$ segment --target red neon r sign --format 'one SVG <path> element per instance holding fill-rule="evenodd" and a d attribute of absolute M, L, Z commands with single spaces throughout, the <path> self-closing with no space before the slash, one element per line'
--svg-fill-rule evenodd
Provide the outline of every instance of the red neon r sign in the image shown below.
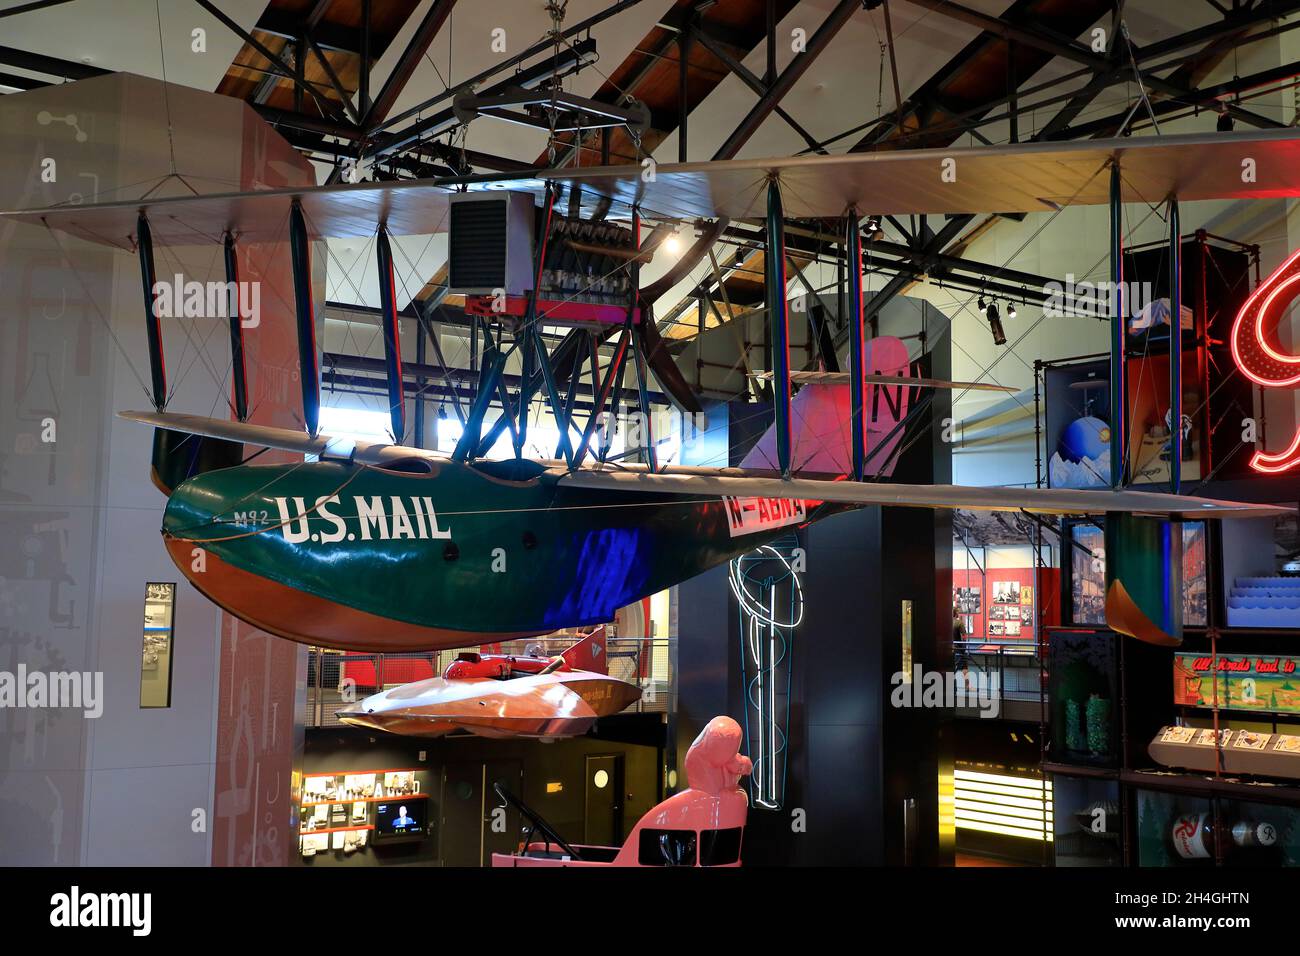
<path fill-rule="evenodd" d="M 1284 353 L 1270 341 L 1287 307 L 1300 293 L 1300 250 L 1297 250 L 1255 290 L 1237 314 L 1230 339 L 1233 357 L 1238 367 L 1249 379 L 1267 388 L 1293 387 L 1300 383 L 1300 356 Z M 1264 473 L 1278 473 L 1286 471 L 1300 464 L 1300 429 L 1287 449 L 1277 454 L 1256 451 L 1250 463 L 1254 470 Z"/>

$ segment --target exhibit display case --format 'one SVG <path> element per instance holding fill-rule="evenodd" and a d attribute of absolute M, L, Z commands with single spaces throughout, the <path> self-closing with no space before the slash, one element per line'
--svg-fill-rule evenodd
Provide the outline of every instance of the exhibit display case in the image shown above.
<path fill-rule="evenodd" d="M 1122 864 L 1122 844 L 1123 818 L 1118 781 L 1074 776 L 1059 773 L 1052 776 L 1054 825 L 1053 830 L 1053 845 L 1055 865 L 1059 867 L 1118 866 Z"/>
<path fill-rule="evenodd" d="M 1055 859 L 1058 866 L 1117 865 L 1166 867 L 1291 866 L 1296 858 L 1295 819 L 1300 802 L 1300 654 L 1300 615 L 1286 614 L 1276 627 L 1232 627 L 1233 578 L 1240 582 L 1244 566 L 1255 572 L 1271 567 L 1278 570 L 1292 540 L 1270 520 L 1230 520 L 1219 523 L 1183 524 L 1184 621 L 1181 647 L 1161 647 L 1079 625 L 1094 614 L 1097 595 L 1105 596 L 1105 551 L 1098 521 L 1065 521 L 1062 534 L 1079 546 L 1066 566 L 1061 592 L 1067 615 L 1077 626 L 1048 631 L 1045 767 L 1052 772 L 1057 802 Z M 1108 756 L 1100 745 L 1105 725 L 1120 743 Z"/>
<path fill-rule="evenodd" d="M 1114 635 L 1107 631 L 1058 629 L 1048 632 L 1047 686 L 1052 732 L 1049 753 L 1054 761 L 1093 766 L 1113 767 L 1117 765 L 1119 736 L 1116 701 L 1119 697 L 1120 668 L 1119 651 Z"/>
<path fill-rule="evenodd" d="M 430 817 L 427 772 L 416 769 L 384 769 L 378 770 L 312 774 L 304 777 L 300 807 L 299 852 L 305 862 L 321 854 L 351 855 L 371 845 L 399 842 L 421 842 L 433 834 L 434 822 Z"/>

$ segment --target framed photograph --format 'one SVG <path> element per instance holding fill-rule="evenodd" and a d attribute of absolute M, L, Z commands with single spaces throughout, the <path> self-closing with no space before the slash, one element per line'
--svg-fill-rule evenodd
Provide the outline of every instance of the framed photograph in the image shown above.
<path fill-rule="evenodd" d="M 1020 587 L 1018 582 L 1010 581 L 993 582 L 993 600 L 995 604 L 1019 604 L 1019 593 Z"/>
<path fill-rule="evenodd" d="M 1069 524 L 1070 549 L 1071 623 L 1078 625 L 1105 625 L 1105 543 L 1102 528 L 1088 521 Z"/>
<path fill-rule="evenodd" d="M 977 587 L 962 587 L 954 589 L 955 595 L 955 603 L 958 611 L 963 614 L 972 615 L 980 614 L 981 608 L 981 589 Z"/>

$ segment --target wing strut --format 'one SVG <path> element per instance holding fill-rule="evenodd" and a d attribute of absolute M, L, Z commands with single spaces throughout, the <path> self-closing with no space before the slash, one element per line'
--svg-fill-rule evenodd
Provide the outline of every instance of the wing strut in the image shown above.
<path fill-rule="evenodd" d="M 223 240 L 228 296 L 228 315 L 232 364 L 232 383 L 233 403 L 238 421 L 243 422 L 248 419 L 247 376 L 243 333 L 244 323 L 236 244 L 234 235 L 227 231 Z"/>
<path fill-rule="evenodd" d="M 602 412 L 610 395 L 616 378 L 621 378 L 622 369 L 626 358 L 631 332 L 630 324 L 625 323 L 619 343 L 597 392 L 593 396 L 593 403 L 591 415 L 585 427 L 581 441 L 574 455 L 573 468 L 579 467 L 585 457 L 594 431 L 600 422 Z M 592 344 L 593 366 L 593 377 L 598 375 L 598 353 L 594 340 Z"/>
<path fill-rule="evenodd" d="M 400 328 L 397 314 L 393 258 L 388 233 L 385 225 L 381 223 L 378 228 L 376 246 L 387 385 L 392 429 L 395 443 L 402 443 L 405 435 L 405 417 L 404 388 L 400 347 Z"/>
<path fill-rule="evenodd" d="M 297 325 L 300 382 L 302 388 L 304 420 L 309 434 L 315 437 L 319 428 L 320 395 L 318 354 L 316 340 L 312 290 L 311 259 L 308 232 L 300 201 L 295 198 L 291 206 L 289 232 Z"/>
<path fill-rule="evenodd" d="M 140 262 L 144 301 L 146 308 L 145 322 L 146 326 L 154 405 L 160 412 L 167 404 L 166 375 L 156 285 L 156 279 L 151 228 L 146 215 L 141 211 L 137 221 L 137 250 Z M 176 289 L 174 295 L 179 298 L 182 290 Z"/>
<path fill-rule="evenodd" d="M 1123 229 L 1121 175 L 1118 159 L 1111 162 L 1109 211 L 1110 217 L 1110 256 L 1112 291 L 1112 319 L 1110 365 L 1111 472 L 1112 486 L 1118 488 L 1127 483 L 1128 460 L 1128 435 L 1126 355 L 1126 299 L 1123 288 Z"/>
<path fill-rule="evenodd" d="M 866 459 L 865 406 L 864 390 L 866 373 L 865 362 L 865 341 L 862 310 L 862 268 L 861 233 L 856 205 L 849 207 L 845 224 L 845 254 L 847 261 L 849 283 L 848 294 L 848 317 L 850 336 L 850 355 L 849 360 L 852 457 L 852 480 L 859 481 L 864 480 Z"/>
<path fill-rule="evenodd" d="M 789 336 L 786 289 L 782 203 L 778 181 L 773 177 L 768 180 L 767 199 L 765 270 L 766 307 L 769 320 L 769 340 L 771 345 L 775 419 L 775 434 L 778 463 L 782 478 L 791 478 L 791 443 Z"/>
<path fill-rule="evenodd" d="M 1170 492 L 1176 494 L 1181 493 L 1181 464 L 1183 443 L 1181 366 L 1182 362 L 1181 285 L 1181 245 L 1179 208 L 1177 196 L 1172 194 L 1169 198 L 1169 279 L 1170 318 Z"/>
<path fill-rule="evenodd" d="M 452 458 L 456 461 L 463 461 L 478 447 L 483 422 L 488 406 L 500 380 L 502 371 L 505 365 L 505 358 L 489 339 L 489 346 L 484 350 L 478 390 L 472 404 L 461 436 L 453 452 Z M 508 406 L 502 415 L 508 414 Z"/>
<path fill-rule="evenodd" d="M 639 437 L 649 470 L 653 472 L 657 470 L 657 457 L 651 422 L 651 410 L 649 394 L 649 378 L 643 337 L 629 327 L 634 360 L 637 372 L 640 419 Z M 641 260 L 639 255 L 630 262 L 630 294 L 629 319 L 635 311 L 639 293 L 640 265 Z M 632 210 L 632 229 L 634 246 L 640 251 L 641 245 L 641 223 L 639 207 L 633 205 Z M 654 328 L 647 310 L 643 310 L 642 325 Z"/>

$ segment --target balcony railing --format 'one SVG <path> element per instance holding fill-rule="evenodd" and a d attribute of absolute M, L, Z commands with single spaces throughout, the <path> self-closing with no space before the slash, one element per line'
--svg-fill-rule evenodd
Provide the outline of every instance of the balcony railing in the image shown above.
<path fill-rule="evenodd" d="M 958 671 L 965 669 L 985 679 L 995 678 L 1001 700 L 1038 703 L 1040 698 L 1041 668 L 1036 641 L 993 641 L 976 639 L 954 641 L 954 662 Z"/>

